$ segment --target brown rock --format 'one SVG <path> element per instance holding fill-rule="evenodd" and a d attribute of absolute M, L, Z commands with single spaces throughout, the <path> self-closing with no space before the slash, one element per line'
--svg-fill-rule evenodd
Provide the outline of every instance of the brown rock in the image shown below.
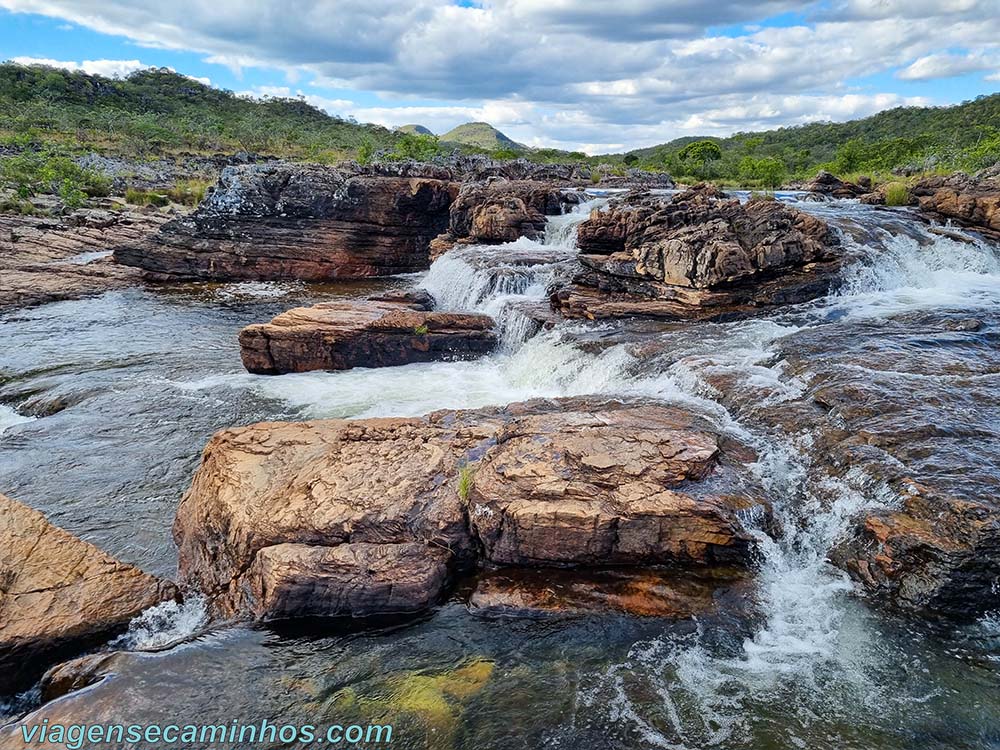
<path fill-rule="evenodd" d="M 594 318 L 633 314 L 672 318 L 702 318 L 746 314 L 760 307 L 804 301 L 826 293 L 840 266 L 835 235 L 822 220 L 774 200 L 745 202 L 727 199 L 713 186 L 701 186 L 669 198 L 634 192 L 603 210 L 594 211 L 577 233 L 583 271 L 553 292 L 552 303 L 567 316 Z"/>
<path fill-rule="evenodd" d="M 602 565 L 669 561 L 699 566 L 718 561 L 746 564 L 752 541 L 739 522 L 743 513 L 762 510 L 761 491 L 742 464 L 753 460 L 752 452 L 718 438 L 702 420 L 671 406 L 566 399 L 471 411 L 442 411 L 421 418 L 262 424 L 219 432 L 209 444 L 192 486 L 181 501 L 174 527 L 181 580 L 205 592 L 218 613 L 267 619 L 309 615 L 355 615 L 410 611 L 429 605 L 440 595 L 450 574 L 473 564 L 480 544 L 491 561 L 537 564 Z"/>
<path fill-rule="evenodd" d="M 916 197 L 921 211 L 941 220 L 953 220 L 963 225 L 973 227 L 994 238 L 1000 238 L 1000 177 L 985 171 L 982 175 L 971 177 L 963 173 L 955 173 L 946 177 L 931 177 L 916 184 L 911 190 L 911 194 Z"/>
<path fill-rule="evenodd" d="M 116 249 L 117 262 L 144 270 L 153 278 L 188 278 L 222 280 L 321 280 L 378 277 L 418 271 L 429 266 L 429 241 L 447 228 L 449 207 L 459 188 L 456 183 L 436 178 L 376 175 L 323 166 L 270 163 L 225 168 L 216 189 L 190 217 L 169 223 L 148 241 Z"/>
<path fill-rule="evenodd" d="M 124 628 L 132 618 L 148 607 L 179 595 L 173 584 L 146 574 L 135 567 L 116 560 L 100 550 L 48 522 L 42 514 L 0 494 L 0 676 L 0 693 L 16 689 L 38 676 L 50 661 L 93 644 Z"/>
<path fill-rule="evenodd" d="M 109 257 L 88 259 L 84 254 L 109 252 L 121 244 L 138 242 L 154 232 L 170 218 L 164 213 L 91 209 L 80 209 L 65 217 L 47 217 L 0 214 L 0 310 L 37 305 L 59 300 L 88 296 L 139 282 L 139 274 L 133 269 L 115 264 Z"/>
<path fill-rule="evenodd" d="M 252 373 L 271 374 L 317 370 L 343 370 L 358 366 L 369 367 L 395 366 L 409 363 L 481 356 L 492 351 L 496 344 L 493 319 L 486 315 L 423 311 L 403 303 L 373 301 L 363 302 L 332 301 L 305 308 L 295 308 L 279 315 L 268 324 L 254 324 L 243 329 L 239 335 L 243 364 Z"/>
<path fill-rule="evenodd" d="M 504 564 L 542 564 L 573 565 L 681 563 L 702 565 L 712 563 L 745 563 L 752 543 L 738 518 L 741 512 L 760 504 L 758 489 L 723 456 L 719 438 L 697 419 L 678 409 L 651 406 L 594 413 L 573 411 L 520 418 L 504 427 L 476 470 L 469 498 L 470 520 L 490 562 Z"/>
<path fill-rule="evenodd" d="M 41 702 L 49 702 L 75 691 L 91 686 L 113 673 L 115 668 L 122 660 L 123 652 L 112 652 L 85 655 L 57 665 L 45 672 L 39 683 Z"/>
<path fill-rule="evenodd" d="M 457 244 L 498 244 L 513 241 L 521 237 L 537 239 L 544 235 L 547 216 L 561 214 L 566 206 L 582 202 L 584 193 L 537 181 L 492 179 L 486 182 L 467 183 L 463 186 L 451 207 L 448 231 L 434 240 L 430 246 L 433 259 Z"/>
<path fill-rule="evenodd" d="M 833 197 L 847 199 L 856 198 L 871 191 L 871 178 L 861 177 L 858 184 L 843 181 L 827 171 L 821 171 L 811 180 L 807 181 L 801 185 L 800 189 Z"/>

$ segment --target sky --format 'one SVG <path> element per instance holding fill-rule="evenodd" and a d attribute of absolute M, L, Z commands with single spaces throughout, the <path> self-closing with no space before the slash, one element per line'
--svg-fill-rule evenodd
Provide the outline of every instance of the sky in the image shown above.
<path fill-rule="evenodd" d="M 724 135 L 823 120 L 844 121 L 900 105 L 947 105 L 1000 90 L 1000 0 L 525 0 L 170 0 L 0 0 L 0 60 L 39 62 L 106 75 L 122 75 L 147 66 L 164 66 L 219 87 L 257 96 L 299 96 L 333 114 L 389 126 L 418 122 L 439 134 L 463 122 L 484 120 L 525 145 L 604 153 L 652 145 L 687 135 Z"/>

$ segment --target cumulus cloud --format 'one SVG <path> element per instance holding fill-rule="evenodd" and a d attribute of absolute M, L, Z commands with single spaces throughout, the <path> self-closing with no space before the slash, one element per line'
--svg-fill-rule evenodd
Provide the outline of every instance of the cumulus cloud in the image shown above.
<path fill-rule="evenodd" d="M 109 77 L 124 77 L 135 71 L 149 67 L 138 60 L 85 60 L 81 62 L 56 60 L 47 58 L 27 57 L 20 56 L 11 58 L 13 62 L 28 65 L 42 65 Z"/>
<path fill-rule="evenodd" d="M 727 132 L 865 115 L 884 107 L 924 101 L 856 83 L 878 73 L 895 72 L 900 79 L 917 82 L 979 70 L 995 71 L 1000 48 L 1000 20 L 995 0 L 723 0 L 710 4 L 697 0 L 493 0 L 459 5 L 450 0 L 259 0 L 183 1 L 155 5 L 137 0 L 0 0 L 0 7 L 19 12 L 39 13 L 99 31 L 121 35 L 143 45 L 195 51 L 238 72 L 253 65 L 284 71 L 318 106 L 390 126 L 417 121 L 439 132 L 467 119 L 487 119 L 521 142 L 595 149 L 652 144 L 683 134 Z M 377 93 L 388 105 L 360 107 L 344 99 L 323 99 L 324 87 Z M 761 24 L 766 18 L 789 11 L 794 25 Z"/>

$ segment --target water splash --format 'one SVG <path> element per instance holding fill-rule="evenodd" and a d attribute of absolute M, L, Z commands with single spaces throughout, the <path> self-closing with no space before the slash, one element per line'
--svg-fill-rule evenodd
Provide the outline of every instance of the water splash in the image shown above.
<path fill-rule="evenodd" d="M 113 648 L 135 651 L 156 651 L 168 648 L 191 638 L 207 625 L 208 617 L 205 598 L 199 595 L 190 595 L 181 605 L 174 601 L 164 602 L 144 611 L 130 622 L 127 632 L 112 641 L 109 645 Z"/>

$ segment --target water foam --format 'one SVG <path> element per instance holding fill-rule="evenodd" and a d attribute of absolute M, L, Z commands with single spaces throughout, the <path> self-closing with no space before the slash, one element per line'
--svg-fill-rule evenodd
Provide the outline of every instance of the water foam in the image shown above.
<path fill-rule="evenodd" d="M 127 632 L 110 642 L 110 647 L 135 651 L 155 651 L 165 649 L 187 640 L 206 627 L 209 620 L 204 596 L 190 594 L 181 605 L 174 601 L 165 602 L 147 609 L 131 620 Z"/>

